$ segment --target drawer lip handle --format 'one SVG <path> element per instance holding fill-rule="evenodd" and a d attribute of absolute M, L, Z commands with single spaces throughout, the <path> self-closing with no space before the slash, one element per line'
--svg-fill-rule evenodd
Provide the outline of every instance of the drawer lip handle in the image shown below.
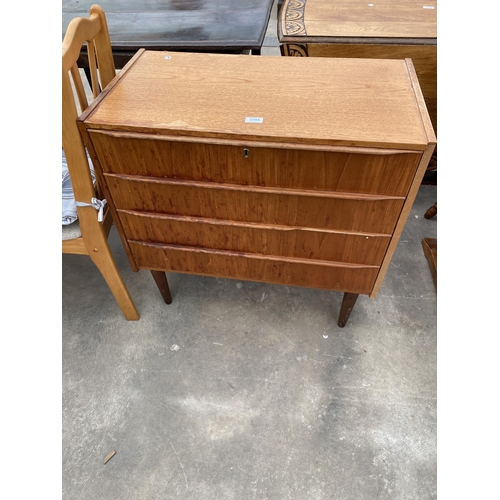
<path fill-rule="evenodd" d="M 298 142 L 289 138 L 277 138 L 268 141 L 256 140 L 252 138 L 252 147 L 293 150 L 332 152 L 340 152 L 360 154 L 381 155 L 408 154 L 422 154 L 425 150 L 427 146 L 414 144 L 410 145 L 401 145 L 397 148 L 392 148 L 387 146 L 364 145 L 366 146 L 353 146 L 342 144 Z M 104 135 L 119 138 L 142 139 L 151 139 L 156 141 L 177 142 L 200 144 L 205 144 L 213 146 L 224 146 L 245 147 L 249 142 L 248 137 L 221 138 L 219 137 L 205 137 L 198 135 L 182 136 L 184 135 L 153 134 L 142 131 L 134 132 L 124 129 L 122 130 L 118 128 L 111 130 L 96 128 L 88 129 L 90 135 Z"/>
<path fill-rule="evenodd" d="M 353 193 L 349 192 L 316 190 L 292 188 L 283 188 L 263 186 L 234 184 L 166 178 L 124 174 L 104 173 L 105 178 L 115 178 L 131 182 L 140 182 L 148 184 L 159 184 L 195 188 L 223 190 L 285 195 L 326 198 L 334 198 L 368 202 L 397 200 L 402 201 L 406 200 L 406 196 L 386 195 L 382 195 L 366 193 Z"/>
<path fill-rule="evenodd" d="M 281 231 L 307 231 L 315 233 L 337 234 L 353 236 L 358 236 L 376 238 L 392 238 L 392 233 L 386 233 L 368 232 L 337 229 L 331 229 L 301 226 L 291 226 L 280 224 L 271 224 L 243 221 L 205 217 L 170 214 L 118 208 L 117 209 L 118 214 L 124 214 L 146 219 L 161 220 L 168 220 L 198 224 L 210 224 L 220 226 L 235 226 L 243 228 L 250 228 Z"/>
<path fill-rule="evenodd" d="M 251 259 L 276 261 L 281 262 L 303 264 L 316 265 L 326 267 L 333 267 L 355 269 L 380 269 L 380 265 L 359 264 L 315 259 L 309 259 L 294 257 L 277 256 L 264 254 L 215 249 L 203 247 L 188 247 L 190 246 L 147 242 L 130 238 L 127 242 L 148 247 L 187 252 L 210 254 L 222 255 L 234 257 L 243 257 Z"/>

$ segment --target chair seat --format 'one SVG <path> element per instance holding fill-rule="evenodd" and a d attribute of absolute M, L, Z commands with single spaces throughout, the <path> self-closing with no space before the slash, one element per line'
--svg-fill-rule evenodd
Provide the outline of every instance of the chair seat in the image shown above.
<path fill-rule="evenodd" d="M 80 230 L 80 226 L 78 220 L 68 225 L 62 225 L 62 241 L 76 239 L 76 238 L 80 238 L 82 235 Z"/>

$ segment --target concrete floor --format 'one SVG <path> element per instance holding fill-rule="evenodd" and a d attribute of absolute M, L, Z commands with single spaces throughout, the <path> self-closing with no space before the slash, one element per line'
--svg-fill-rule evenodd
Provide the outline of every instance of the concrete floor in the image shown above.
<path fill-rule="evenodd" d="M 360 297 L 344 330 L 336 326 L 342 295 L 336 292 L 168 273 L 174 303 L 165 305 L 149 272 L 133 273 L 114 228 L 110 240 L 117 262 L 142 319 L 127 323 L 97 269 L 87 257 L 62 255 L 62 481 L 64 500 L 137 500 L 162 499 L 207 500 L 436 499 L 436 290 L 420 243 L 423 237 L 437 237 L 437 217 L 427 221 L 422 215 L 437 200 L 437 186 L 422 185 L 378 298 Z M 262 55 L 278 55 L 274 13 Z M 104 466 L 103 459 L 113 449 L 117 453 Z"/>

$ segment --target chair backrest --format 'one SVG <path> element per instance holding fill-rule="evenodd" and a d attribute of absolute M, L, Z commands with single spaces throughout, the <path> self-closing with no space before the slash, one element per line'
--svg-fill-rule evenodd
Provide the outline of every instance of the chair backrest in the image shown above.
<path fill-rule="evenodd" d="M 76 18 L 71 21 L 67 29 L 62 45 L 62 146 L 65 153 L 74 193 L 76 200 L 87 202 L 96 195 L 90 172 L 84 145 L 77 126 L 76 120 L 79 114 L 75 98 L 75 92 L 80 106 L 80 112 L 84 111 L 89 105 L 77 64 L 82 47 L 86 42 L 91 79 L 92 94 L 95 98 L 110 82 L 116 74 L 105 13 L 99 5 L 92 5 L 89 18 Z"/>

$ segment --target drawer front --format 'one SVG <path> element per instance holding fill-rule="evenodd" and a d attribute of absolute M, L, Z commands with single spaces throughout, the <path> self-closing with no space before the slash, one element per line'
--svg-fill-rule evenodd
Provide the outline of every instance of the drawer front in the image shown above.
<path fill-rule="evenodd" d="M 348 263 L 355 263 L 380 266 L 390 240 L 389 235 L 355 234 L 278 226 L 270 226 L 212 219 L 195 218 L 119 211 L 120 220 L 129 239 L 140 241 L 249 253 Z"/>
<path fill-rule="evenodd" d="M 103 171 L 109 173 L 178 179 L 260 186 L 388 195 L 406 196 L 416 171 L 421 156 L 420 152 L 363 153 L 273 148 L 269 147 L 240 146 L 165 140 L 160 137 L 146 138 L 140 136 L 132 137 L 118 132 L 90 131 Z"/>
<path fill-rule="evenodd" d="M 107 182 L 116 208 L 135 211 L 152 212 L 163 214 L 180 215 L 287 226 L 387 234 L 392 234 L 405 199 L 368 196 L 332 197 L 326 192 L 323 196 L 309 192 L 285 191 L 248 190 L 240 187 L 205 183 L 179 183 L 143 178 L 124 178 L 107 174 Z"/>
<path fill-rule="evenodd" d="M 230 252 L 210 251 L 199 249 L 130 242 L 130 246 L 133 256 L 139 267 L 143 268 L 237 279 L 335 290 L 354 293 L 369 294 L 372 289 L 379 271 L 379 267 L 348 265 L 326 265 L 315 262 L 303 262 L 299 260 L 272 258 L 268 256 L 252 254 L 239 254 Z"/>

